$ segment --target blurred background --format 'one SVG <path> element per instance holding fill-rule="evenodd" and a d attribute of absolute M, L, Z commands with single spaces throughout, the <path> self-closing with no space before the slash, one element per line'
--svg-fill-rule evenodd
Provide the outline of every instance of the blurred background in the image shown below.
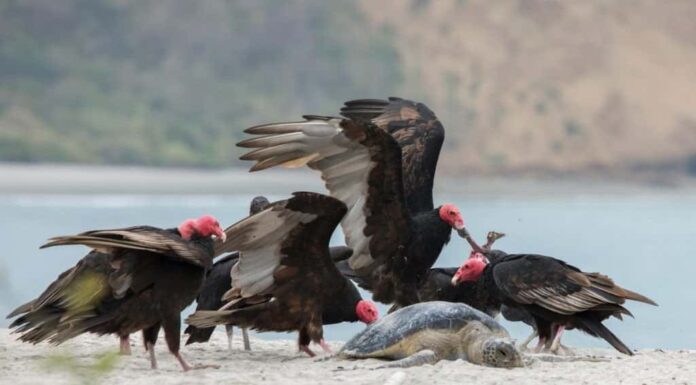
<path fill-rule="evenodd" d="M 0 279 L 0 315 L 35 296 L 63 270 L 73 265 L 87 250 L 71 247 L 37 251 L 47 237 L 92 229 L 142 224 L 170 227 L 191 216 L 210 212 L 230 224 L 247 214 L 249 199 L 260 193 L 279 200 L 296 190 L 324 191 L 318 176 L 306 170 L 274 170 L 249 176 L 235 146 L 245 127 L 265 122 L 296 119 L 303 114 L 336 114 L 345 99 L 399 96 L 424 102 L 439 116 L 448 131 L 436 178 L 436 201 L 457 203 L 478 238 L 493 229 L 509 234 L 498 245 L 509 252 L 535 252 L 559 257 L 585 270 L 604 272 L 621 284 L 654 298 L 661 306 L 628 305 L 637 318 L 608 324 L 631 347 L 696 348 L 696 332 L 685 327 L 696 323 L 696 289 L 688 285 L 696 268 L 696 108 L 696 22 L 696 3 L 683 1 L 491 1 L 458 0 L 270 1 L 0 0 Z M 437 265 L 456 266 L 469 252 L 465 244 L 454 238 Z M 346 339 L 361 326 L 343 325 L 328 330 L 328 339 Z M 605 343 L 569 332 L 569 344 L 601 346 Z M 525 326 L 508 325 L 517 337 L 527 336 Z"/>

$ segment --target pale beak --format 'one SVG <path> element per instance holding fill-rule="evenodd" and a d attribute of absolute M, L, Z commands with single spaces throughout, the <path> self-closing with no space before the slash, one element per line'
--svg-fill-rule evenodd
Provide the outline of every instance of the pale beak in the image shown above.
<path fill-rule="evenodd" d="M 219 234 L 216 234 L 220 240 L 220 241 L 224 243 L 226 240 L 226 233 L 224 231 L 220 230 Z"/>
<path fill-rule="evenodd" d="M 465 229 L 465 226 L 464 221 L 460 220 L 456 220 L 454 224 L 454 228 L 459 231 Z"/>
<path fill-rule="evenodd" d="M 452 286 L 458 286 L 459 282 L 459 276 L 456 274 L 455 274 L 452 279 L 451 282 Z"/>

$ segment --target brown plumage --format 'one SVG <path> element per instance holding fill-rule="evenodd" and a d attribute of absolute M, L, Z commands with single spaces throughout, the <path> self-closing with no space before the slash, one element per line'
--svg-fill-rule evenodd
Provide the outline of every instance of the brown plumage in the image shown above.
<path fill-rule="evenodd" d="M 266 209 L 239 222 L 226 230 L 228 241 L 217 246 L 217 252 L 239 250 L 239 260 L 232 270 L 232 287 L 222 298 L 227 302 L 220 311 L 198 311 L 185 320 L 188 324 L 201 328 L 224 324 L 248 327 L 261 331 L 299 331 L 299 347 L 312 356 L 308 346 L 311 341 L 319 343 L 325 348 L 322 324 L 336 322 L 371 321 L 377 314 L 373 304 L 362 300 L 353 284 L 339 273 L 330 258 L 328 245 L 331 235 L 346 212 L 346 206 L 336 199 L 318 194 L 297 191 L 290 199 L 270 204 Z M 329 306 L 335 310 L 331 320 L 324 320 L 322 315 Z"/>
<path fill-rule="evenodd" d="M 612 315 L 618 318 L 632 314 L 622 306 L 628 299 L 655 305 L 654 301 L 642 295 L 616 285 L 610 278 L 599 273 L 586 273 L 560 260 L 546 256 L 530 254 L 505 255 L 487 265 L 474 258 L 466 262 L 457 272 L 453 281 L 474 281 L 486 288 L 504 305 L 525 310 L 534 318 L 541 344 L 554 336 L 559 340 L 563 328 L 576 328 L 584 331 L 591 335 L 603 338 L 620 352 L 631 355 L 631 350 L 608 329 L 601 322 Z"/>
<path fill-rule="evenodd" d="M 76 235 L 53 238 L 41 248 L 62 245 L 85 245 L 94 249 L 72 268 L 64 272 L 37 298 L 15 309 L 7 318 L 19 317 L 10 325 L 22 341 L 36 343 L 46 340 L 56 345 L 83 333 L 116 334 L 122 339 L 122 350 L 130 333 L 142 330 L 146 346 L 151 353 L 152 367 L 156 367 L 153 350 L 159 329 L 163 328 L 169 349 L 178 359 L 184 370 L 191 369 L 179 354 L 180 312 L 192 302 L 201 286 L 206 268 L 211 264 L 213 253 L 213 235 L 225 235 L 213 217 L 205 216 L 194 221 L 190 219 L 177 229 L 165 230 L 147 226 L 142 226 L 119 229 L 90 231 Z M 189 239 L 181 238 L 184 231 Z"/>
<path fill-rule="evenodd" d="M 319 171 L 331 196 L 347 204 L 347 213 L 341 223 L 347 245 L 354 253 L 343 263 L 340 270 L 358 281 L 370 281 L 374 300 L 404 306 L 418 302 L 418 288 L 449 239 L 452 227 L 460 228 L 464 226 L 459 211 L 452 204 L 433 208 L 432 197 L 432 182 L 444 132 L 433 113 L 421 104 L 392 97 L 389 101 L 371 100 L 348 101 L 341 112 L 346 118 L 337 118 L 309 115 L 305 116 L 306 121 L 263 125 L 250 128 L 244 132 L 260 136 L 240 142 L 239 146 L 255 149 L 240 158 L 257 162 L 250 170 L 255 171 L 275 166 L 296 167 L 305 165 Z"/>
<path fill-rule="evenodd" d="M 434 209 L 432 193 L 434 177 L 441 148 L 444 141 L 445 131 L 441 123 L 433 112 L 424 104 L 391 96 L 388 100 L 370 99 L 363 99 L 346 102 L 340 114 L 352 120 L 362 121 L 369 120 L 378 127 L 389 133 L 396 141 L 401 149 L 402 159 L 402 170 L 405 201 L 412 214 Z"/>

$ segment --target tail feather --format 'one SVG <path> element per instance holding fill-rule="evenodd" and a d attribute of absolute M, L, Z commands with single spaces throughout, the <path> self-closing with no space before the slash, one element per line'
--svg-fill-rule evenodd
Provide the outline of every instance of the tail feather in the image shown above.
<path fill-rule="evenodd" d="M 594 336 L 600 337 L 602 338 L 618 351 L 627 355 L 634 355 L 630 348 L 626 345 L 606 327 L 599 321 L 582 317 L 578 317 L 580 329 Z"/>
<path fill-rule="evenodd" d="M 202 328 L 198 328 L 190 325 L 185 329 L 184 334 L 188 334 L 189 336 L 185 344 L 188 345 L 194 343 L 203 343 L 209 341 L 215 328 L 214 327 Z"/>
<path fill-rule="evenodd" d="M 33 307 L 35 303 L 35 299 L 31 301 L 26 303 L 18 307 L 6 316 L 6 319 L 10 319 L 15 317 L 20 314 L 27 313 L 32 310 Z"/>
<path fill-rule="evenodd" d="M 360 287 L 366 290 L 371 291 L 373 290 L 373 286 L 368 280 L 363 277 L 359 275 L 350 267 L 347 259 L 346 259 L 335 262 L 335 265 L 341 273 L 344 276 L 355 282 Z"/>
<path fill-rule="evenodd" d="M 623 289 L 626 293 L 625 298 L 649 304 L 656 306 L 659 306 L 656 302 L 649 298 L 638 293 L 631 291 L 627 289 Z"/>
<path fill-rule="evenodd" d="M 210 328 L 216 326 L 216 325 L 232 323 L 230 317 L 235 312 L 230 310 L 222 311 L 213 311 L 201 310 L 195 312 L 186 319 L 185 322 L 187 324 L 197 328 Z"/>

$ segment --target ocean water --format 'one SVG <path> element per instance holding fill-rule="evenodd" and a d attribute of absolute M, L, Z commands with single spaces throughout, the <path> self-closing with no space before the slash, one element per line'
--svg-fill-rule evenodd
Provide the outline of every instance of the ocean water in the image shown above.
<path fill-rule="evenodd" d="M 626 306 L 636 316 L 623 321 L 611 320 L 606 323 L 625 343 L 634 348 L 696 348 L 696 286 L 694 282 L 696 271 L 696 196 L 677 191 L 664 193 L 591 195 L 568 194 L 518 197 L 511 194 L 493 196 L 440 194 L 440 202 L 449 201 L 459 205 L 468 227 L 477 238 L 482 240 L 489 229 L 505 232 L 507 237 L 498 241 L 497 247 L 508 252 L 532 252 L 558 257 L 587 271 L 598 271 L 608 275 L 621 285 L 650 297 L 659 303 L 659 308 L 639 303 L 630 303 Z M 49 237 L 94 229 L 146 224 L 172 228 L 183 219 L 207 213 L 216 215 L 223 223 L 231 224 L 246 215 L 251 195 L 202 195 L 180 196 L 140 195 L 7 195 L 0 198 L 0 314 L 6 314 L 16 306 L 36 296 L 61 272 L 70 267 L 87 252 L 86 248 L 75 246 L 38 250 L 39 246 Z M 437 266 L 456 266 L 469 255 L 468 245 L 454 235 L 438 261 Z M 328 340 L 346 340 L 362 328 L 362 324 L 343 324 L 324 328 Z M 572 346 L 609 346 L 604 342 L 575 331 L 566 333 L 565 342 Z M 504 322 L 514 337 L 524 339 L 530 331 L 526 325 Z M 266 333 L 261 338 L 297 338 L 293 335 Z M 342 236 L 337 232 L 332 243 L 341 244 Z M 5 327 L 9 322 L 2 317 L 0 327 Z M 280 200 L 284 196 L 269 196 Z"/>

